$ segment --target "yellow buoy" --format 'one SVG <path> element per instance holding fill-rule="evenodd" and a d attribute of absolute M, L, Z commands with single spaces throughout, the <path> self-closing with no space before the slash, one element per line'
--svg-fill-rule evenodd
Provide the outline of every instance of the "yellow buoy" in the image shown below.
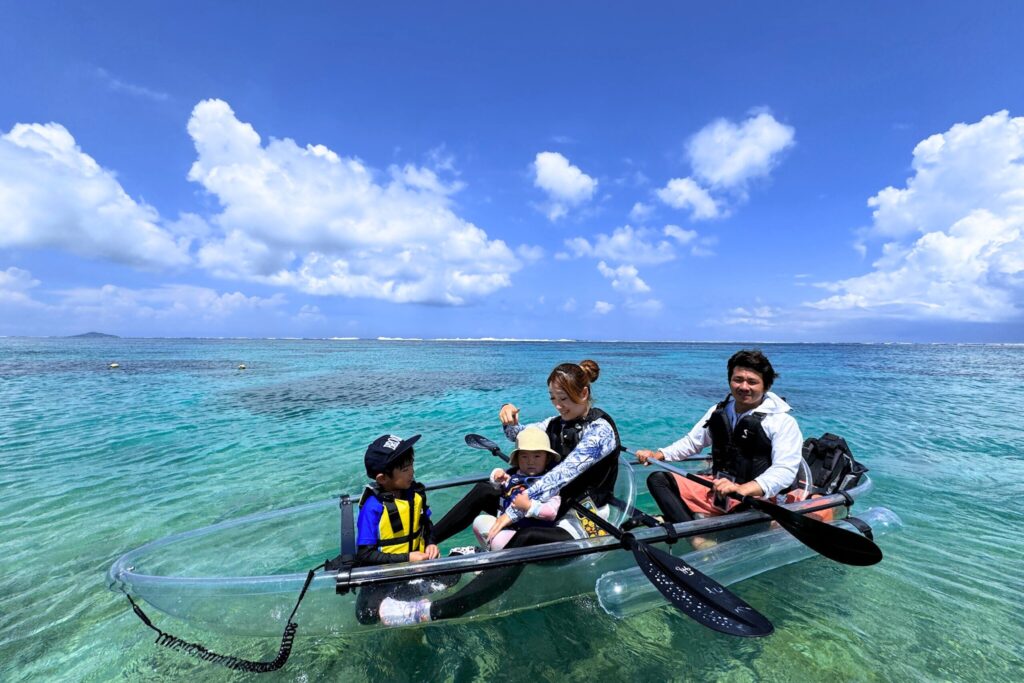
<path fill-rule="evenodd" d="M 120 367 L 118 363 L 114 362 L 109 364 L 109 368 L 112 369 L 116 369 Z"/>

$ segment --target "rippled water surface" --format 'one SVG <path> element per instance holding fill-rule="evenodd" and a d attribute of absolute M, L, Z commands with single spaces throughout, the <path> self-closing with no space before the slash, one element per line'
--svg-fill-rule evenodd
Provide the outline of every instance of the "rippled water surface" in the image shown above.
<path fill-rule="evenodd" d="M 251 513 L 325 498 L 361 486 L 364 444 L 383 432 L 425 435 L 417 449 L 417 477 L 428 481 L 487 470 L 491 464 L 461 444 L 467 431 L 500 437 L 496 414 L 501 402 L 515 402 L 528 420 L 550 414 L 544 380 L 555 363 L 594 357 L 603 369 L 594 391 L 599 405 L 615 416 L 627 446 L 663 446 L 681 434 L 726 390 L 724 365 L 735 346 L 704 344 L 569 344 L 313 341 L 0 339 L 0 680 L 221 680 L 244 677 L 157 647 L 122 598 L 106 589 L 103 572 L 125 551 L 162 536 Z M 285 670 L 262 677 L 271 680 L 777 680 L 786 681 L 1019 680 L 1023 665 L 1024 532 L 1024 432 L 1021 346 L 881 345 L 769 345 L 766 349 L 781 376 L 774 388 L 791 402 L 806 436 L 839 432 L 871 470 L 877 488 L 862 505 L 884 505 L 900 513 L 906 528 L 882 539 L 886 560 L 873 568 L 849 568 L 817 558 L 761 575 L 733 588 L 777 625 L 773 636 L 748 642 L 713 634 L 666 607 L 616 622 L 590 596 L 484 622 L 342 637 L 301 637 Z M 155 613 L 166 629 L 219 650 L 255 659 L 273 657 L 276 640 L 221 636 Z"/>

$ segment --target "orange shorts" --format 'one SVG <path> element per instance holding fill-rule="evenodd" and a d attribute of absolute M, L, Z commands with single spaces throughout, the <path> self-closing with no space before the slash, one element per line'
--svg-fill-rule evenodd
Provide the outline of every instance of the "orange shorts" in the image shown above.
<path fill-rule="evenodd" d="M 714 505 L 714 493 L 711 489 L 678 475 L 672 474 L 679 490 L 682 501 L 692 512 L 705 516 L 711 516 L 720 515 L 733 509 L 740 502 L 734 499 L 727 499 L 725 510 Z M 833 521 L 833 510 L 832 508 L 808 514 L 809 516 L 824 522 Z M 804 490 L 786 492 L 784 502 L 789 503 L 804 500 L 806 496 Z M 700 475 L 705 480 L 712 481 L 712 477 Z"/>

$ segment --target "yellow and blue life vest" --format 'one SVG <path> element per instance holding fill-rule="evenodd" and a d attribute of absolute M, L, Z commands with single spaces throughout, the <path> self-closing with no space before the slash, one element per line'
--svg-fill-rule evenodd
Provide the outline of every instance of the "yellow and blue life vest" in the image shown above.
<path fill-rule="evenodd" d="M 412 494 L 409 499 L 397 497 L 392 492 L 382 492 L 375 484 L 367 487 L 360 501 L 361 507 L 370 496 L 380 502 L 384 512 L 381 516 L 378 527 L 378 551 L 387 554 L 398 554 L 424 551 L 426 547 L 426 517 L 428 509 L 425 490 L 422 484 L 414 482 L 409 490 Z"/>

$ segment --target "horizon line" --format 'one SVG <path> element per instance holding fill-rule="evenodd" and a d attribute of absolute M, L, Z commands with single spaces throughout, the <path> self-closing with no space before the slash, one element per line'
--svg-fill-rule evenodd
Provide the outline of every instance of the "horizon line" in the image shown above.
<path fill-rule="evenodd" d="M 649 344 L 689 344 L 824 345 L 891 345 L 1002 346 L 1024 346 L 1024 341 L 1003 342 L 929 341 L 846 341 L 837 340 L 825 341 L 743 340 L 677 340 L 668 339 L 656 340 L 544 338 L 478 337 L 439 337 L 433 338 L 389 336 L 361 337 L 348 336 L 344 337 L 297 337 L 199 336 L 125 336 L 104 334 L 91 337 L 82 335 L 0 335 L 0 339 L 6 339 L 125 340 L 187 340 L 210 341 L 317 341 L 358 342 L 489 343 L 543 343 L 547 344 L 566 343 Z"/>

